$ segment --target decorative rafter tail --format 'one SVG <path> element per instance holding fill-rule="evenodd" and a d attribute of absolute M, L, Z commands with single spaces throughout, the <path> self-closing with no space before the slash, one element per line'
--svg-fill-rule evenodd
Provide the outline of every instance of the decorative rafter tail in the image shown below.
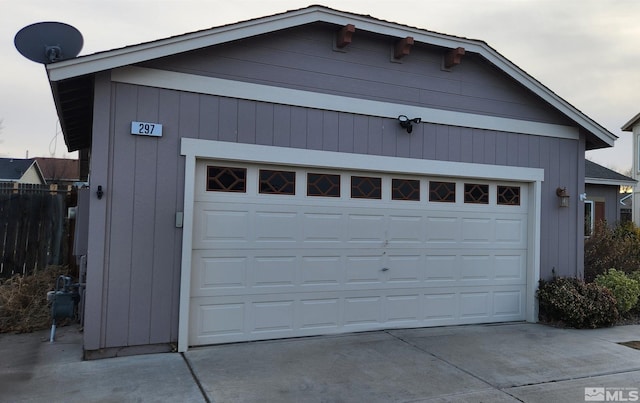
<path fill-rule="evenodd" d="M 336 48 L 344 48 L 352 42 L 352 37 L 356 27 L 352 24 L 347 24 L 338 31 L 336 39 Z"/>
<path fill-rule="evenodd" d="M 409 55 L 411 47 L 414 43 L 414 37 L 407 37 L 398 41 L 395 46 L 394 53 L 394 58 L 399 59 L 405 56 Z"/>
<path fill-rule="evenodd" d="M 465 49 L 461 47 L 457 47 L 459 48 L 451 49 L 445 56 L 445 62 L 444 64 L 446 68 L 450 68 L 459 65 L 461 62 L 462 57 L 465 53 Z"/>

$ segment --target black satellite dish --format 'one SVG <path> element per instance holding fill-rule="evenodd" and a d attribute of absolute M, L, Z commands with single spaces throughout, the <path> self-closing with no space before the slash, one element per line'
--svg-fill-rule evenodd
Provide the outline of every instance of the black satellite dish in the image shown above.
<path fill-rule="evenodd" d="M 15 36 L 14 41 L 15 46 L 22 55 L 31 60 L 38 63 L 47 64 L 76 57 L 82 48 L 83 44 L 83 38 L 80 32 L 72 26 L 64 23 L 56 22 L 39 22 L 22 28 Z"/>

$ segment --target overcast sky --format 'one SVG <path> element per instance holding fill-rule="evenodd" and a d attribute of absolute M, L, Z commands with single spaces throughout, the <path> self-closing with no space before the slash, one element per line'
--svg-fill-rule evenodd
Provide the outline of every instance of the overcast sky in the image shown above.
<path fill-rule="evenodd" d="M 615 147 L 586 153 L 588 159 L 622 172 L 631 167 L 631 135 L 619 128 L 640 111 L 640 50 L 640 0 L 342 0 L 338 1 L 252 0 L 0 0 L 0 121 L 0 157 L 42 156 L 75 157 L 75 153 L 68 153 L 63 141 L 44 67 L 22 57 L 13 46 L 14 35 L 24 26 L 41 21 L 61 21 L 76 27 L 84 36 L 83 55 L 139 43 L 319 4 L 339 10 L 370 15 L 377 18 L 447 34 L 483 40 L 508 59 L 618 137 Z"/>

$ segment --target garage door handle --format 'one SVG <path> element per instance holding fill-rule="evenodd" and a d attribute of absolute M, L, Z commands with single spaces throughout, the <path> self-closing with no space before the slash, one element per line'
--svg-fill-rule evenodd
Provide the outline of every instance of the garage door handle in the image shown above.
<path fill-rule="evenodd" d="M 390 269 L 386 267 L 381 269 L 384 273 L 385 272 L 389 270 Z"/>

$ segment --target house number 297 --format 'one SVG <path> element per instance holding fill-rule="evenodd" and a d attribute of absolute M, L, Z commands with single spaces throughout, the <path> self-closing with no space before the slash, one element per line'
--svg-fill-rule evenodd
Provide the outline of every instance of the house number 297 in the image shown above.
<path fill-rule="evenodd" d="M 131 134 L 135 135 L 154 136 L 158 137 L 162 136 L 162 125 L 157 123 L 143 122 L 139 122 L 135 121 L 131 123 Z"/>

